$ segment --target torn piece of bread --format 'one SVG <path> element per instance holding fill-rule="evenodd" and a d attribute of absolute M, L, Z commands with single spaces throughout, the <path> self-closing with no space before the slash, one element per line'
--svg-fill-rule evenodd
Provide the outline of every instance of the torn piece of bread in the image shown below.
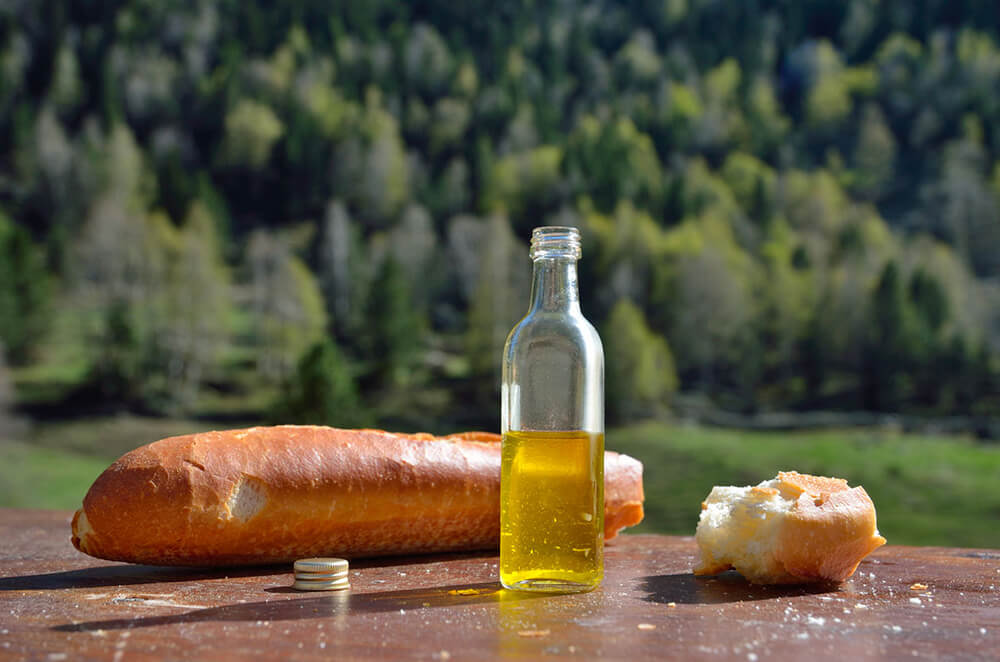
<path fill-rule="evenodd" d="M 794 472 L 779 472 L 776 478 L 752 487 L 715 486 L 703 504 L 696 537 L 700 552 L 700 561 L 694 569 L 694 575 L 712 575 L 734 569 L 751 582 L 761 584 L 783 584 L 817 582 L 841 582 L 851 576 L 862 559 L 887 541 L 877 531 L 875 505 L 862 487 L 849 488 L 845 480 L 801 474 Z"/>

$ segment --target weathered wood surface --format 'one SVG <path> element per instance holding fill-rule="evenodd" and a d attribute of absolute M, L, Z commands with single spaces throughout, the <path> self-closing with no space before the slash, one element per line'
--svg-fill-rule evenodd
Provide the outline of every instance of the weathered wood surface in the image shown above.
<path fill-rule="evenodd" d="M 623 536 L 607 547 L 605 581 L 596 592 L 578 595 L 535 596 L 502 591 L 497 583 L 497 559 L 489 554 L 401 558 L 351 563 L 351 592 L 314 594 L 292 591 L 291 568 L 263 568 L 235 571 L 189 570 L 125 565 L 93 559 L 74 551 L 69 541 L 69 512 L 0 510 L 0 658 L 54 660 L 249 659 L 452 659 L 524 658 L 737 660 L 1000 659 L 1000 551 L 886 546 L 864 561 L 854 577 L 839 587 L 755 588 L 736 576 L 697 580 L 689 573 L 696 550 L 692 538 L 643 535 Z"/>

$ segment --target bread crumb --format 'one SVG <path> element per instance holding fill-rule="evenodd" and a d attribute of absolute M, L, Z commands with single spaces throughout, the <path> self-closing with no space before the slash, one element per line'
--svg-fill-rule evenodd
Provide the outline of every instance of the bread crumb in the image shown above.
<path fill-rule="evenodd" d="M 911 597 L 909 600 L 910 603 L 916 605 L 922 605 L 922 600 L 921 602 L 920 598 L 915 597 Z"/>
<path fill-rule="evenodd" d="M 537 638 L 544 637 L 549 635 L 551 631 L 548 628 L 543 630 L 523 630 L 518 632 L 518 636 L 529 638 Z"/>
<path fill-rule="evenodd" d="M 918 582 L 909 586 L 910 590 L 916 590 L 914 591 L 924 590 L 928 589 L 928 585 Z"/>
<path fill-rule="evenodd" d="M 641 623 L 637 625 L 637 629 L 647 631 L 656 629 L 656 625 L 648 623 Z"/>
<path fill-rule="evenodd" d="M 670 602 L 666 604 L 668 608 L 676 608 L 677 606 L 676 602 Z"/>

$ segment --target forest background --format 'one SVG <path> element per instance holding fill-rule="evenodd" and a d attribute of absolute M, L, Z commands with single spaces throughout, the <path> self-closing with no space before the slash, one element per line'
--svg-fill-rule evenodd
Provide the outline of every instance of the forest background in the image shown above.
<path fill-rule="evenodd" d="M 168 433 L 263 422 L 294 422 L 448 432 L 461 428 L 497 429 L 500 352 L 507 333 L 526 308 L 530 275 L 526 240 L 537 225 L 575 225 L 584 235 L 581 286 L 584 312 L 602 333 L 607 359 L 609 446 L 633 452 L 646 462 L 652 529 L 686 531 L 697 514 L 672 511 L 662 479 L 693 480 L 687 500 L 700 499 L 713 482 L 758 482 L 774 464 L 882 481 L 886 503 L 896 498 L 901 540 L 1000 545 L 996 531 L 965 535 L 955 512 L 998 517 L 1000 350 L 1000 7 L 991 2 L 853 0 L 460 2 L 324 2 L 7 0 L 0 8 L 0 450 L 6 462 L 0 504 L 72 506 L 115 454 Z M 823 433 L 757 436 L 685 426 L 696 420 L 747 426 L 874 423 L 826 450 Z M 957 499 L 934 507 L 906 496 L 910 487 L 926 482 Z M 927 438 L 936 429 L 964 437 Z M 916 522 L 927 508 L 940 520 Z"/>

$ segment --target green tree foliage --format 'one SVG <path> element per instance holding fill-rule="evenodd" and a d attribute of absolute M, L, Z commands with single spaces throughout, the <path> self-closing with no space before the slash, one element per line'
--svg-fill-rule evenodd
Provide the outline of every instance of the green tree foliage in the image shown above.
<path fill-rule="evenodd" d="M 284 379 L 291 373 L 298 358 L 324 335 L 327 318 L 322 295 L 318 283 L 310 270 L 292 251 L 286 238 L 260 231 L 250 238 L 247 250 L 247 262 L 252 311 L 254 318 L 255 339 L 258 369 L 263 377 L 277 381 Z"/>
<path fill-rule="evenodd" d="M 24 363 L 30 360 L 47 327 L 49 299 L 50 295 L 49 278 L 42 252 L 32 240 L 28 232 L 0 213 L 0 340 L 7 349 L 7 355 L 12 363 Z"/>
<path fill-rule="evenodd" d="M 891 183 L 894 172 L 897 148 L 895 139 L 885 121 L 884 116 L 876 105 L 868 105 L 864 110 L 859 132 L 854 151 L 855 170 L 853 187 L 862 196 L 869 199 L 879 199 Z"/>
<path fill-rule="evenodd" d="M 349 202 L 359 220 L 371 226 L 381 227 L 388 225 L 410 196 L 410 168 L 396 118 L 381 106 L 381 96 L 376 89 L 369 89 L 362 118 L 353 135 L 338 145 L 333 157 L 333 193 Z"/>
<path fill-rule="evenodd" d="M 238 102 L 225 118 L 225 135 L 221 157 L 222 162 L 228 165 L 240 166 L 252 169 L 261 169 L 268 161 L 275 143 L 283 134 L 285 129 L 283 123 L 267 105 L 244 98 Z"/>
<path fill-rule="evenodd" d="M 607 415 L 611 422 L 624 423 L 664 411 L 672 394 L 677 390 L 678 380 L 672 355 L 665 339 L 650 330 L 640 309 L 628 299 L 621 299 L 613 308 L 601 332 L 605 351 L 607 407 Z"/>
<path fill-rule="evenodd" d="M 489 188 L 486 194 L 486 208 L 491 211 L 506 212 L 513 218 L 530 218 L 540 212 L 550 209 L 560 200 L 562 150 L 557 146 L 547 145 L 507 155 L 495 161 L 489 177 Z M 530 223 L 517 224 L 528 228 Z"/>
<path fill-rule="evenodd" d="M 378 384 L 388 386 L 404 384 L 410 381 L 411 371 L 420 348 L 424 324 L 414 307 L 411 285 L 411 281 L 403 267 L 391 254 L 383 259 L 374 278 L 368 300 L 366 317 L 369 327 L 365 344 L 366 356 Z"/>
<path fill-rule="evenodd" d="M 172 223 L 160 215 L 147 213 L 143 206 L 151 195 L 149 174 L 140 151 L 127 127 L 116 125 L 100 149 L 107 155 L 100 191 L 89 210 L 74 244 L 71 260 L 75 298 L 89 321 L 87 341 L 93 352 L 93 378 L 101 384 L 107 398 L 133 402 L 142 400 L 146 383 L 144 366 L 156 352 L 156 337 L 166 322 L 164 305 L 169 281 L 169 266 L 174 240 Z"/>
<path fill-rule="evenodd" d="M 478 378 L 478 396 L 482 402 L 493 401 L 499 393 L 500 359 L 508 333 L 516 322 L 527 311 L 531 269 L 526 246 L 515 239 L 506 216 L 495 214 L 484 221 L 475 221 L 480 239 L 475 245 L 479 251 L 475 274 L 466 278 L 473 282 L 465 343 L 466 351 L 472 374 Z"/>
<path fill-rule="evenodd" d="M 863 383 L 864 406 L 875 411 L 894 411 L 903 400 L 910 385 L 904 362 L 912 350 L 913 336 L 913 322 L 902 278 L 897 263 L 890 261 L 883 270 L 871 298 L 870 307 L 871 324 L 864 348 Z"/>
<path fill-rule="evenodd" d="M 591 115 L 582 118 L 569 139 L 566 165 L 571 177 L 580 180 L 580 186 L 587 191 L 599 210 L 606 213 L 612 211 L 619 201 L 629 201 L 643 208 L 659 209 L 662 203 L 664 175 L 651 138 L 639 131 L 630 119 L 622 118 L 612 123 L 604 123 Z"/>
<path fill-rule="evenodd" d="M 4 435 L 4 438 L 8 439 L 13 427 L 13 417 L 11 412 L 14 402 L 14 389 L 9 374 L 2 343 L 0 343 L 0 435 Z"/>
<path fill-rule="evenodd" d="M 332 340 L 325 338 L 308 349 L 299 360 L 296 371 L 286 383 L 282 395 L 276 403 L 271 416 L 276 423 L 327 425 L 346 428 L 363 427 L 369 424 L 369 419 L 361 405 L 358 391 L 351 368 L 343 354 Z"/>
<path fill-rule="evenodd" d="M 331 330 L 335 338 L 345 341 L 350 338 L 360 336 L 364 325 L 363 301 L 367 295 L 370 279 L 367 272 L 367 257 L 357 224 L 351 218 L 344 203 L 334 199 L 327 204 L 317 246 L 318 278 L 327 309 L 330 313 Z"/>
<path fill-rule="evenodd" d="M 195 403 L 202 381 L 213 376 L 228 340 L 229 321 L 232 310 L 229 273 L 222 259 L 216 222 L 201 201 L 192 206 L 176 239 L 171 262 L 165 310 L 166 319 L 159 329 L 159 338 L 166 399 L 184 409 Z"/>
<path fill-rule="evenodd" d="M 679 389 L 706 391 L 725 407 L 768 408 L 875 406 L 902 410 L 990 411 L 1000 345 L 1000 298 L 993 295 L 1000 262 L 1000 111 L 1000 16 L 990 4 L 929 2 L 912 11 L 868 0 L 829 5 L 781 0 L 731 4 L 672 0 L 628 6 L 601 0 L 495 6 L 443 2 L 306 4 L 206 1 L 182 5 L 133 0 L 82 10 L 66 0 L 14 3 L 0 11 L 0 202 L 17 229 L 0 252 L 0 332 L 12 362 L 48 361 L 47 338 L 64 334 L 90 352 L 93 378 L 106 381 L 102 397 L 162 409 L 197 408 L 206 383 L 239 393 L 249 356 L 272 386 L 288 379 L 302 355 L 328 334 L 358 368 L 363 388 L 395 390 L 417 378 L 445 412 L 475 381 L 475 417 L 494 411 L 499 346 L 526 303 L 530 271 L 523 242 L 534 225 L 576 223 L 584 233 L 583 300 L 589 317 L 606 328 L 621 299 L 629 299 L 676 353 Z M 897 339 L 885 316 L 897 307 L 906 324 Z M 409 350 L 401 329 L 420 327 Z"/>

